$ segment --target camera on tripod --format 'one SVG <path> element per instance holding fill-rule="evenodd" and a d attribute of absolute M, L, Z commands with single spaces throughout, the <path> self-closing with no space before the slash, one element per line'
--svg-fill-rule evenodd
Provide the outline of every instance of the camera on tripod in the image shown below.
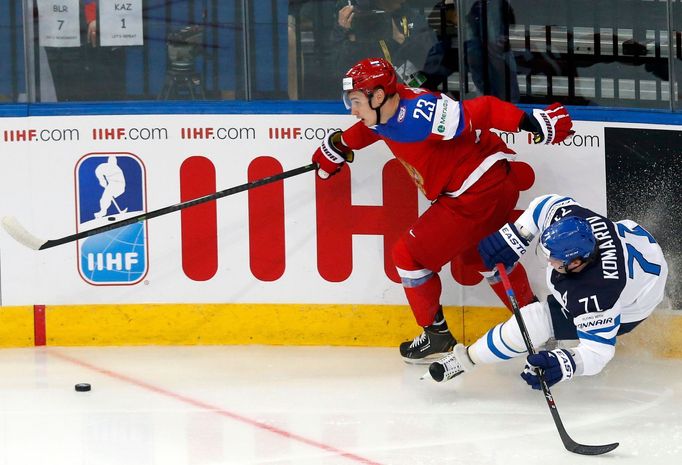
<path fill-rule="evenodd" d="M 158 100 L 179 99 L 187 98 L 193 100 L 206 98 L 203 86 L 203 79 L 200 71 L 196 70 L 195 63 L 197 56 L 203 52 L 204 43 L 203 36 L 205 27 L 197 25 L 189 25 L 168 34 L 166 42 L 167 46 L 168 62 L 164 84 L 158 96 Z"/>
<path fill-rule="evenodd" d="M 169 60 L 170 68 L 177 70 L 193 70 L 196 57 L 202 52 L 204 27 L 197 25 L 190 25 L 169 33 L 167 37 L 167 51 Z"/>

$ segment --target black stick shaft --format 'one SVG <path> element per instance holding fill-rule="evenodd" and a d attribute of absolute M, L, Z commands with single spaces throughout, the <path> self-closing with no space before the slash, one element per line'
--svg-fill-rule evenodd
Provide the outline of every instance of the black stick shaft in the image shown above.
<path fill-rule="evenodd" d="M 565 448 L 571 452 L 583 455 L 600 455 L 609 452 L 617 447 L 620 443 L 615 443 L 604 445 L 585 445 L 575 442 L 568 434 L 559 415 L 555 402 L 543 374 L 542 370 L 538 370 L 538 375 L 543 393 L 555 424 Z M 520 311 L 519 305 L 507 274 L 504 264 L 498 263 L 496 267 L 510 302 L 527 350 L 530 355 L 535 353 L 528 331 Z"/>
<path fill-rule="evenodd" d="M 278 174 L 260 179 L 255 181 L 219 191 L 215 193 L 162 208 L 98 227 L 90 230 L 80 232 L 57 239 L 47 241 L 39 248 L 42 250 L 78 240 L 139 222 L 147 220 L 201 204 L 268 184 L 314 170 L 317 166 L 313 163 Z"/>

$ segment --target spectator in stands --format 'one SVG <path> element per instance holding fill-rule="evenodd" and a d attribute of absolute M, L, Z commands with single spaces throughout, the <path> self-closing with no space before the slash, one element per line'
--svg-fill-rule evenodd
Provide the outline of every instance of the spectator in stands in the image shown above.
<path fill-rule="evenodd" d="M 418 9 L 410 7 L 407 0 L 345 0 L 337 2 L 335 12 L 337 16 L 337 23 L 334 29 L 332 43 L 338 44 L 336 59 L 337 74 L 343 75 L 348 68 L 360 60 L 369 56 L 383 57 L 393 65 L 402 81 L 408 86 L 419 87 L 425 83 L 432 71 L 425 66 L 430 51 L 436 43 L 435 33 L 429 26 L 424 15 Z"/>

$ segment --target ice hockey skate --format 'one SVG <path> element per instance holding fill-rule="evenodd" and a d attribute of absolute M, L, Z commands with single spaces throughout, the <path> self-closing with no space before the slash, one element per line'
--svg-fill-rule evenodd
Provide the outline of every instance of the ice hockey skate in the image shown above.
<path fill-rule="evenodd" d="M 449 380 L 465 372 L 473 369 L 474 365 L 467 353 L 467 348 L 462 344 L 456 344 L 451 353 L 447 355 L 442 359 L 432 363 L 429 367 L 429 374 L 436 382 L 441 382 Z"/>
<path fill-rule="evenodd" d="M 418 364 L 425 364 L 435 359 L 452 350 L 457 342 L 450 332 L 446 325 L 442 328 L 435 325 L 425 327 L 423 332 L 412 340 L 401 343 L 400 348 L 401 355 L 406 362 Z"/>

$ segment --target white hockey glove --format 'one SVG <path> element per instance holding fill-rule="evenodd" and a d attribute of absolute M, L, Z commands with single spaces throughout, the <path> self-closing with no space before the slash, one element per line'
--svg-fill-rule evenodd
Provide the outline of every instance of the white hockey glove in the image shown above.
<path fill-rule="evenodd" d="M 554 103 L 543 110 L 538 109 L 534 109 L 532 115 L 539 125 L 541 132 L 534 132 L 533 142 L 536 144 L 543 144 L 548 145 L 553 144 L 557 144 L 565 140 L 568 136 L 573 134 L 572 127 L 572 120 L 564 106 L 558 103 Z"/>
<path fill-rule="evenodd" d="M 565 380 L 569 380 L 573 377 L 576 365 L 573 355 L 568 350 L 560 349 L 549 351 L 540 351 L 536 354 L 527 356 L 527 363 L 523 371 L 520 376 L 535 390 L 541 390 L 540 379 L 537 372 L 538 368 L 543 371 L 545 380 L 549 388 L 557 383 Z"/>

